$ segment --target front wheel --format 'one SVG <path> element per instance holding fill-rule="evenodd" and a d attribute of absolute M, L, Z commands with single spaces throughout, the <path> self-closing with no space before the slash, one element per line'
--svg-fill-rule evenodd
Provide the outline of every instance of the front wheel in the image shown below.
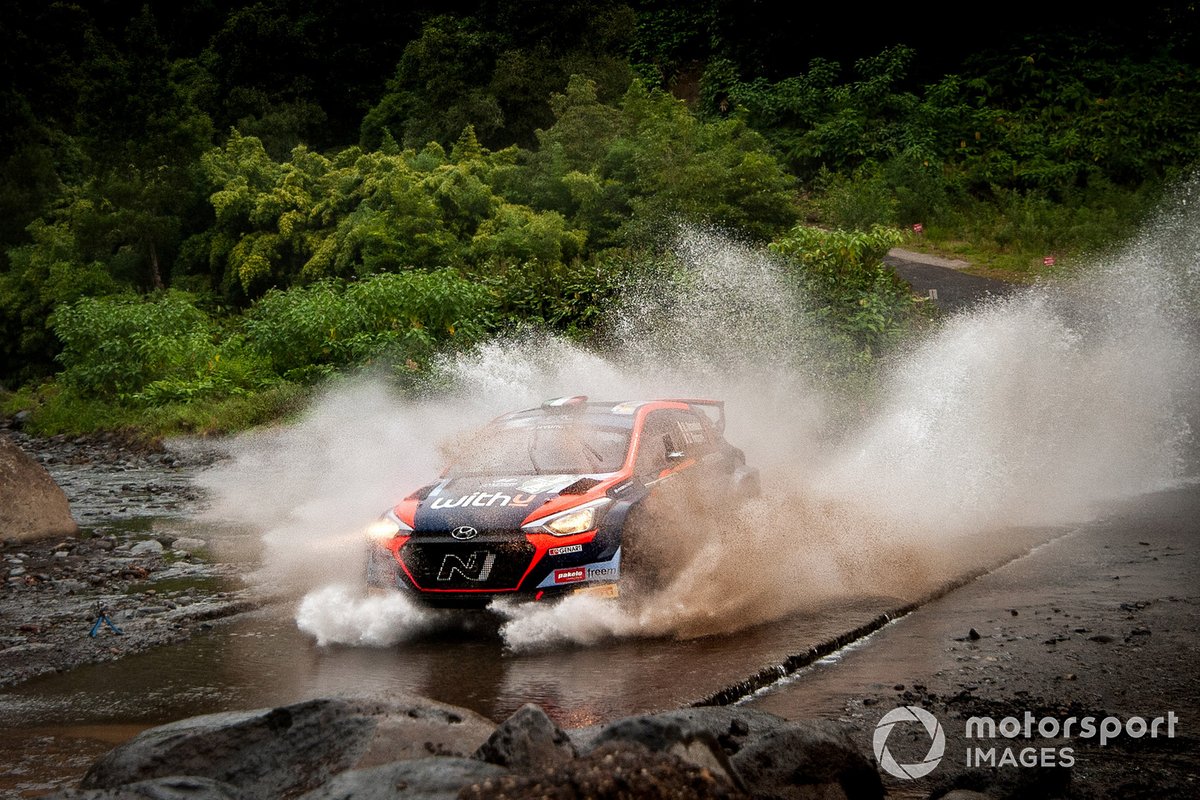
<path fill-rule="evenodd" d="M 622 531 L 621 556 L 621 597 L 642 598 L 665 589 L 674 579 L 683 563 L 687 545 L 685 540 L 686 528 L 682 520 L 663 510 L 648 508 L 642 503 L 630 511 Z"/>

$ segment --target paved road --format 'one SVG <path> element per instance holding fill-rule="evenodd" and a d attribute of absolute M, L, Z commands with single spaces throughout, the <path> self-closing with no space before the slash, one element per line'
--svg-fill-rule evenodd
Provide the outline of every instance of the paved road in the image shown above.
<path fill-rule="evenodd" d="M 1083 737 L 1070 740 L 1075 764 L 1071 771 L 1058 766 L 1039 776 L 1022 767 L 1003 767 L 994 776 L 1011 783 L 1023 780 L 1066 781 L 1070 771 L 1071 797 L 1195 797 L 1200 776 L 1200 671 L 1195 662 L 1200 643 L 1200 483 L 1192 484 L 1130 500 L 1107 517 L 1051 542 L 886 627 L 856 647 L 794 675 L 751 701 L 749 705 L 793 718 L 824 717 L 849 721 L 858 731 L 856 740 L 870 751 L 875 726 L 882 715 L 900 705 L 918 705 L 936 714 L 946 730 L 946 755 L 936 772 L 921 781 L 891 781 L 893 791 L 929 790 L 938 779 L 948 780 L 964 773 L 968 746 L 1065 745 L 1022 740 L 964 741 L 964 720 L 969 716 L 1057 718 L 1085 715 L 1152 718 L 1176 714 L 1175 738 L 1121 737 L 1103 747 Z M 908 761 L 919 760 L 931 742 L 918 728 L 915 745 Z M 1046 785 L 1021 790 L 1025 796 L 1044 795 L 1053 787 Z"/>
<path fill-rule="evenodd" d="M 1013 284 L 968 274 L 949 264 L 966 266 L 966 262 L 956 262 L 895 248 L 884 259 L 884 263 L 890 267 L 921 296 L 928 296 L 931 289 L 937 290 L 936 306 L 949 314 L 966 308 L 989 296 L 1003 295 L 1014 288 Z"/>

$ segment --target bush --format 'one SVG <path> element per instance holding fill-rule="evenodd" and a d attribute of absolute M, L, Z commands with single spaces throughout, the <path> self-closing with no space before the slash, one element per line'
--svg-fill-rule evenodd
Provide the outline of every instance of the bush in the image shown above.
<path fill-rule="evenodd" d="M 483 332 L 482 319 L 493 303 L 486 288 L 467 280 L 453 270 L 378 275 L 352 284 L 329 280 L 283 291 L 271 290 L 246 315 L 247 346 L 267 360 L 278 374 L 301 379 L 327 374 L 332 368 L 360 363 L 389 351 L 399 362 L 425 363 L 438 347 L 451 342 L 469 344 Z"/>
<path fill-rule="evenodd" d="M 611 309 L 612 304 L 621 287 L 627 270 L 615 253 L 605 258 L 595 258 L 587 262 L 575 261 L 566 265 L 554 262 L 527 261 L 509 266 L 488 277 L 486 281 L 496 298 L 500 324 L 514 326 L 530 323 L 575 337 L 580 337 L 595 333 Z"/>
<path fill-rule="evenodd" d="M 207 315 L 196 307 L 190 295 L 169 291 L 149 300 L 128 296 L 86 298 L 57 311 L 52 327 L 64 346 L 58 359 L 63 363 L 62 382 L 85 396 L 124 396 L 137 392 L 154 381 L 194 374 L 215 358 L 214 325 Z"/>
<path fill-rule="evenodd" d="M 265 386 L 274 379 L 264 362 L 246 350 L 240 336 L 227 336 L 214 320 L 196 305 L 196 297 L 182 292 L 168 291 L 147 299 L 128 296 L 86 298 L 58 311 L 53 321 L 54 329 L 64 347 L 59 358 L 65 367 L 59 377 L 64 386 L 86 398 L 100 397 L 144 404 L 238 395 Z"/>
<path fill-rule="evenodd" d="M 851 177 L 825 174 L 825 188 L 816 203 L 824 219 L 839 228 L 854 230 L 865 230 L 877 225 L 891 225 L 896 223 L 898 204 L 892 188 L 876 165 L 858 169 Z"/>
<path fill-rule="evenodd" d="M 798 226 L 769 246 L 772 251 L 789 259 L 796 267 L 801 280 L 817 307 L 817 313 L 839 333 L 848 336 L 861 347 L 872 354 L 877 354 L 907 333 L 918 317 L 918 305 L 908 288 L 881 260 L 888 250 L 903 240 L 901 231 L 876 225 L 868 231 L 826 230 L 804 226 Z"/>

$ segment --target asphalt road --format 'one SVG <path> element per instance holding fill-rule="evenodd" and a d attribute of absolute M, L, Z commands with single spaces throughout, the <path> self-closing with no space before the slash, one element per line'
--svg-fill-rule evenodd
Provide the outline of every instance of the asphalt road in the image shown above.
<path fill-rule="evenodd" d="M 880 717 L 897 706 L 916 705 L 934 712 L 946 730 L 946 754 L 934 773 L 917 781 L 889 779 L 893 792 L 924 797 L 932 787 L 954 783 L 972 787 L 980 779 L 1004 784 L 1027 796 L 1118 797 L 1196 797 L 1200 790 L 1200 619 L 1200 484 L 1193 483 L 1125 502 L 1105 518 L 1052 541 L 887 626 L 861 644 L 789 678 L 751 700 L 749 705 L 793 718 L 823 717 L 847 721 L 858 730 L 857 740 L 868 752 Z M 1001 740 L 1001 745 L 1072 747 L 1072 767 L 971 769 L 966 766 L 967 748 L 982 743 L 964 739 L 966 718 L 982 715 L 1023 718 L 1027 710 L 1036 718 L 1086 716 L 1148 719 L 1175 714 L 1174 737 L 1120 736 L 1101 748 L 1093 738 Z M 916 743 L 911 760 L 919 760 L 932 742 L 917 725 L 907 733 Z"/>
<path fill-rule="evenodd" d="M 1012 290 L 1013 284 L 968 274 L 960 270 L 967 264 L 895 248 L 884 259 L 884 263 L 891 268 L 904 280 L 910 284 L 916 294 L 928 297 L 931 290 L 936 290 L 938 296 L 933 301 L 938 308 L 947 313 L 953 313 L 964 309 L 989 296 L 1000 296 Z"/>

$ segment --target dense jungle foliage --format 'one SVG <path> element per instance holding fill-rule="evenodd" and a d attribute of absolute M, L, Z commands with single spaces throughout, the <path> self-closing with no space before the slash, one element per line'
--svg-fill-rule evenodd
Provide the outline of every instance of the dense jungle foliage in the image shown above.
<path fill-rule="evenodd" d="M 662 264 L 680 222 L 709 224 L 770 247 L 796 273 L 809 311 L 859 366 L 893 346 L 926 315 L 879 260 L 897 242 L 958 254 L 1019 279 L 1054 254 L 1061 260 L 1108 245 L 1137 225 L 1165 187 L 1194 167 L 1200 141 L 1200 13 L 1192 2 L 1159 2 L 1112 22 L 1018 1 L 1002 18 L 947 39 L 904 8 L 870 15 L 840 8 L 779 10 L 754 2 L 652 2 L 320 3 L 315 0 L 210 1 L 163 4 L 5 0 L 0 28 L 0 118 L 0 386 L 15 390 L 6 408 L 36 408 L 35 424 L 48 431 L 131 424 L 153 429 L 216 429 L 255 423 L 293 406 L 309 384 L 342 369 L 378 362 L 403 381 L 419 381 L 438 355 L 514 327 L 535 326 L 583 340 L 600 340 L 612 302 L 633 274 Z"/>

